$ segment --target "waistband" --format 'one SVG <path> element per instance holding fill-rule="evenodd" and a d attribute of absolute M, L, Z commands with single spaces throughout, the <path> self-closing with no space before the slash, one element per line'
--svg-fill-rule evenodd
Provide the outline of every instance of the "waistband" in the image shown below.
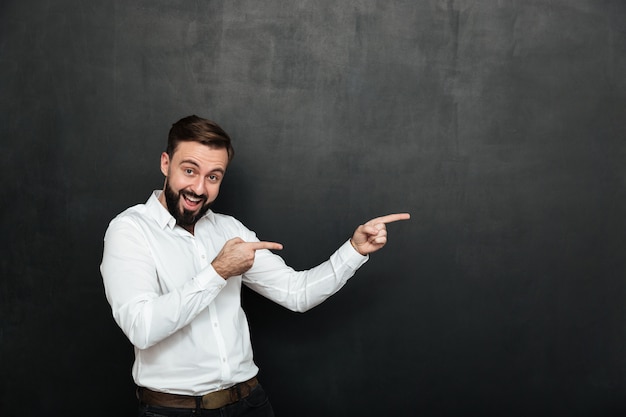
<path fill-rule="evenodd" d="M 142 387 L 137 387 L 137 397 L 143 404 L 150 405 L 175 408 L 204 409 L 218 409 L 246 398 L 255 387 L 259 384 L 257 378 L 253 377 L 252 379 L 237 384 L 229 388 L 209 393 L 202 396 L 191 396 L 158 392 Z"/>

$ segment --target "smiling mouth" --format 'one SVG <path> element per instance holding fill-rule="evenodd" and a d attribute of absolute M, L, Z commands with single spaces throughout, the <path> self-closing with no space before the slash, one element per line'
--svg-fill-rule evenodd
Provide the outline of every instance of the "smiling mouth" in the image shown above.
<path fill-rule="evenodd" d="M 202 205 L 203 202 L 206 201 L 206 197 L 200 196 L 192 195 L 185 193 L 181 195 L 183 199 L 187 206 L 193 209 L 193 208 L 197 208 L 197 206 Z"/>

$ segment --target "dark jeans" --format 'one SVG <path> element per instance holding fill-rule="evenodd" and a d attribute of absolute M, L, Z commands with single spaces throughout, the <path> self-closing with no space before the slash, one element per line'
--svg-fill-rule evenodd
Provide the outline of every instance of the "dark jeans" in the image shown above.
<path fill-rule="evenodd" d="M 140 404 L 138 417 L 274 417 L 274 413 L 268 397 L 261 385 L 257 385 L 252 391 L 250 395 L 236 403 L 231 404 L 220 409 L 212 410 L 202 410 L 162 407 Z"/>

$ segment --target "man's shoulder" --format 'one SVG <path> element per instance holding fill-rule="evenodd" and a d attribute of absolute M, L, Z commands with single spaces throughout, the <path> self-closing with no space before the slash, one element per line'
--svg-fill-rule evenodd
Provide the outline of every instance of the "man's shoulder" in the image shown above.
<path fill-rule="evenodd" d="M 242 227 L 244 225 L 237 219 L 231 215 L 215 212 L 211 210 L 207 215 L 208 220 L 215 225 L 220 226 Z"/>
<path fill-rule="evenodd" d="M 118 214 L 113 220 L 113 221 L 125 219 L 142 219 L 146 217 L 148 213 L 148 209 L 146 203 L 141 203 L 133 206 L 129 207 Z"/>
<path fill-rule="evenodd" d="M 221 213 L 217 213 L 211 210 L 205 217 L 207 221 L 200 227 L 204 230 L 210 230 L 210 229 L 222 231 L 225 235 L 245 237 L 244 236 L 248 237 L 253 231 L 248 228 L 244 223 L 231 215 Z M 204 229 L 204 227 L 208 227 L 208 229 Z"/>
<path fill-rule="evenodd" d="M 112 221 L 111 223 L 123 220 L 141 222 L 150 221 L 150 219 L 160 219 L 166 223 L 169 219 L 169 214 L 165 215 L 160 211 L 161 206 L 156 194 L 158 192 L 154 191 L 144 203 L 134 204 L 118 214 Z"/>
<path fill-rule="evenodd" d="M 125 229 L 127 224 L 136 229 L 141 229 L 153 226 L 157 223 L 153 210 L 149 206 L 149 204 L 141 203 L 133 206 L 129 207 L 121 212 L 111 220 L 108 226 L 108 229 L 112 229 L 121 227 Z"/>

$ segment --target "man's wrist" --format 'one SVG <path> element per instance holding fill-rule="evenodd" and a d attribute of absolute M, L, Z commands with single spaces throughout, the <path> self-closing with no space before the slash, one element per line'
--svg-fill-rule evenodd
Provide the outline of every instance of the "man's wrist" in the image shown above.
<path fill-rule="evenodd" d="M 219 276 L 225 280 L 229 279 L 228 278 L 226 271 L 219 267 L 221 266 L 217 265 L 216 264 L 215 259 L 211 264 L 211 265 L 215 271 Z"/>
<path fill-rule="evenodd" d="M 366 256 L 365 254 L 361 253 L 357 247 L 355 243 L 354 243 L 352 238 L 349 239 L 351 245 L 355 251 L 361 255 L 362 256 Z"/>

